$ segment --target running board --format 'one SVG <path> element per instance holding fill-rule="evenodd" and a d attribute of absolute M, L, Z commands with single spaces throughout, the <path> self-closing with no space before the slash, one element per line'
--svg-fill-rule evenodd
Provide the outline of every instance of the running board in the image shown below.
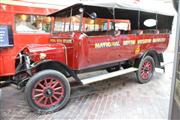
<path fill-rule="evenodd" d="M 125 74 L 137 71 L 139 69 L 132 67 L 130 68 L 129 68 L 117 71 L 105 74 L 96 76 L 94 77 L 82 79 L 81 81 L 83 85 L 95 82 L 104 80 L 110 78 Z"/>

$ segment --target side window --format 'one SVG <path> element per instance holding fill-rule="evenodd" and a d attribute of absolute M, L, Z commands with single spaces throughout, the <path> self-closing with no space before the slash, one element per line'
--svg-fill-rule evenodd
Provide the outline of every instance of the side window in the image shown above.
<path fill-rule="evenodd" d="M 105 21 L 103 24 L 103 28 L 102 29 L 103 31 L 107 31 L 108 29 L 108 22 Z"/>
<path fill-rule="evenodd" d="M 55 18 L 54 32 L 63 31 L 65 30 L 65 24 L 66 26 L 65 21 L 62 17 L 62 19 L 58 18 Z"/>
<path fill-rule="evenodd" d="M 55 22 L 54 31 L 57 32 L 65 32 L 69 31 L 70 20 L 69 22 L 68 18 L 55 18 Z"/>
<path fill-rule="evenodd" d="M 55 19 L 55 23 L 54 32 L 65 32 L 74 31 L 78 31 L 80 26 L 80 16 L 78 15 L 70 17 L 56 17 Z"/>
<path fill-rule="evenodd" d="M 108 23 L 106 19 L 103 19 L 97 18 L 94 20 L 89 18 L 85 18 L 85 32 L 96 31 L 107 31 L 108 29 Z"/>
<path fill-rule="evenodd" d="M 85 18 L 85 31 L 89 32 L 90 31 L 98 31 L 96 30 L 100 27 L 95 23 L 95 20 L 89 18 Z"/>
<path fill-rule="evenodd" d="M 81 19 L 80 15 L 75 15 L 77 16 L 72 16 L 71 19 L 71 30 L 69 31 L 78 31 L 80 26 L 80 19 Z"/>
<path fill-rule="evenodd" d="M 35 15 L 30 15 L 18 14 L 16 15 L 15 16 L 15 24 L 16 32 L 19 33 L 49 33 L 50 31 L 51 19 L 50 17 Z"/>
<path fill-rule="evenodd" d="M 115 29 L 115 22 L 110 22 L 110 28 L 108 29 L 113 30 Z"/>
<path fill-rule="evenodd" d="M 115 23 L 115 29 L 117 30 L 121 30 L 128 31 L 129 29 L 129 23 L 123 22 L 119 22 L 121 23 Z"/>

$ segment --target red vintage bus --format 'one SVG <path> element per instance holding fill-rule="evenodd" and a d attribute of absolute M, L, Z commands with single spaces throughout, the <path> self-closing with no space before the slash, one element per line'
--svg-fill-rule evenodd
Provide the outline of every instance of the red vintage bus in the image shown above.
<path fill-rule="evenodd" d="M 50 113 L 62 109 L 67 103 L 70 98 L 71 89 L 69 80 L 67 78 L 72 77 L 78 82 L 83 85 L 88 84 L 124 74 L 135 72 L 138 82 L 142 83 L 146 83 L 150 81 L 153 75 L 155 68 L 164 68 L 160 65 L 163 61 L 163 53 L 168 46 L 173 17 L 172 15 L 164 14 L 159 12 L 146 10 L 121 4 L 119 5 L 116 4 L 111 6 L 107 5 L 75 4 L 56 12 L 50 13 L 56 10 L 44 8 L 39 8 L 7 5 L 2 3 L 0 6 L 0 62 L 0 76 L 14 76 L 8 81 L 16 85 L 20 89 L 25 88 L 25 97 L 31 109 L 38 113 Z M 81 79 L 78 74 L 97 70 L 107 70 L 107 73 L 102 75 Z M 51 36 L 49 36 L 50 28 L 51 28 Z M 51 27 L 51 20 L 54 24 Z M 44 16 L 49 13 L 48 17 Z M 54 20 L 50 19 L 54 16 Z"/>
<path fill-rule="evenodd" d="M 49 33 L 50 33 L 51 21 L 52 21 L 51 17 L 46 17 L 46 15 L 51 13 L 57 10 L 57 9 L 37 7 L 13 5 L 5 4 L 0 3 L 0 54 L 0 80 L 4 77 L 10 76 L 14 74 L 15 72 L 15 64 L 16 60 L 15 60 L 20 50 L 28 44 L 34 44 L 36 43 L 41 44 L 48 43 Z M 9 37 L 11 41 L 10 42 L 6 44 L 4 40 L 7 37 Z M 8 29 L 7 31 L 9 35 L 5 36 L 3 35 L 7 32 L 2 30 L 7 27 Z"/>
<path fill-rule="evenodd" d="M 71 91 L 69 77 L 73 77 L 78 82 L 83 85 L 89 84 L 95 82 L 110 78 L 127 73 L 136 72 L 137 81 L 143 84 L 149 82 L 151 79 L 156 68 L 164 68 L 160 65 L 163 61 L 163 53 L 168 46 L 173 17 L 172 15 L 164 14 L 153 11 L 150 11 L 124 5 L 123 4 L 110 6 L 101 5 L 79 4 L 75 4 L 68 7 L 49 15 L 49 16 L 54 17 L 54 23 L 52 27 L 52 34 L 50 38 L 50 42 L 47 44 L 28 44 L 18 55 L 16 60 L 16 73 L 11 81 L 15 83 L 19 88 L 25 88 L 25 97 L 31 109 L 38 113 L 50 113 L 62 109 L 67 103 L 70 98 Z M 97 70 L 107 70 L 106 74 L 81 79 L 78 74 Z"/>

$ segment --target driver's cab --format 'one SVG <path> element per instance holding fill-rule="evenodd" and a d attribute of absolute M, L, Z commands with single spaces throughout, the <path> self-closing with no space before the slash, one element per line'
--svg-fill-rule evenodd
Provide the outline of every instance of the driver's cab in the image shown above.
<path fill-rule="evenodd" d="M 94 6 L 86 6 L 81 4 L 78 4 L 74 5 L 54 13 L 48 16 L 53 16 L 54 18 L 54 24 L 52 25 L 52 29 L 51 31 L 53 36 L 52 37 L 51 42 L 55 41 L 57 42 L 61 42 L 61 40 L 59 40 L 57 41 L 56 38 L 69 38 L 73 36 L 75 34 L 83 33 L 90 37 L 95 36 L 118 36 L 122 34 L 128 34 L 131 29 L 131 25 L 130 20 L 126 19 L 117 19 L 113 17 L 113 11 L 108 12 L 109 8 L 105 8 L 101 7 L 98 8 Z"/>

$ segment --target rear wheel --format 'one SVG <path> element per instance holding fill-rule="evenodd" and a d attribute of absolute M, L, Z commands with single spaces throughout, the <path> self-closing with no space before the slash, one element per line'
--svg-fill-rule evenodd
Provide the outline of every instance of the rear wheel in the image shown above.
<path fill-rule="evenodd" d="M 144 83 L 146 83 L 150 81 L 153 75 L 155 69 L 155 65 L 154 60 L 151 56 L 147 56 L 143 59 L 142 59 L 139 65 L 138 71 L 136 72 L 136 76 L 138 81 L 143 84 Z"/>
<path fill-rule="evenodd" d="M 43 70 L 33 76 L 28 82 L 25 89 L 25 96 L 29 105 L 32 109 L 34 111 L 41 114 L 46 113 L 50 113 L 59 110 L 65 106 L 69 99 L 70 95 L 70 86 L 68 81 L 64 75 L 57 71 L 53 70 Z"/>

